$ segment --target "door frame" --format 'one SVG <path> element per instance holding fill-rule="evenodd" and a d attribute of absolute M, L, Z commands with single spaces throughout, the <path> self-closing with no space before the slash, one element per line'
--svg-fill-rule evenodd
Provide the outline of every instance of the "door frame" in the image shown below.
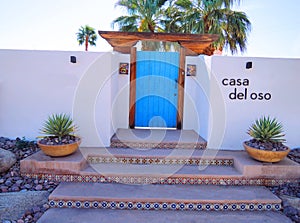
<path fill-rule="evenodd" d="M 184 100 L 184 96 L 185 74 L 185 63 L 186 53 L 184 48 L 180 46 L 179 58 L 178 79 L 178 88 L 177 86 L 178 92 L 177 112 L 176 123 L 176 128 L 178 129 L 182 129 L 183 123 L 183 118 Z M 130 86 L 129 107 L 129 127 L 134 129 L 135 125 L 136 102 L 136 69 L 137 51 L 136 47 L 131 47 L 130 58 Z"/>

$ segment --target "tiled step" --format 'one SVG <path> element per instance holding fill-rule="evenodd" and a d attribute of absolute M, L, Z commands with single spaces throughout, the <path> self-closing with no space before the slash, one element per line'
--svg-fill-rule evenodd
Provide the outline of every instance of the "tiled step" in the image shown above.
<path fill-rule="evenodd" d="M 94 209 L 83 209 L 65 208 L 63 209 L 51 208 L 39 219 L 38 223 L 55 223 L 59 222 L 70 223 L 89 223 L 93 222 L 110 223 L 151 223 L 155 222 L 156 223 L 201 223 L 205 222 L 216 223 L 279 223 L 292 223 L 291 220 L 279 212 L 267 211 L 258 211 L 249 212 L 245 211 L 225 212 L 205 211 L 207 212 L 187 211 L 168 211 L 126 210 Z"/>
<path fill-rule="evenodd" d="M 233 166 L 234 162 L 233 158 L 226 156 L 216 156 L 216 154 L 211 151 L 196 150 L 176 149 L 143 149 L 121 148 L 107 148 L 105 149 L 99 149 L 93 153 L 88 154 L 87 158 L 88 162 L 93 164 L 100 163 L 112 163 L 135 164 L 157 164 L 164 165 L 175 164 L 198 165 L 208 165 L 229 166 Z"/>
<path fill-rule="evenodd" d="M 61 183 L 49 197 L 49 203 L 51 207 L 56 207 L 61 208 L 65 207 L 74 208 L 89 208 L 112 209 L 154 210 L 184 210 L 207 211 L 236 211 L 240 210 L 259 211 L 281 210 L 281 200 L 264 187 L 251 186 L 234 186 L 198 185 L 169 185 L 151 184 L 139 185 L 91 183 Z"/>
<path fill-rule="evenodd" d="M 150 129 L 152 130 L 146 129 L 117 129 L 116 133 L 112 136 L 110 148 L 174 148 L 197 149 L 205 149 L 207 145 L 207 142 L 193 130 L 172 130 Z"/>
<path fill-rule="evenodd" d="M 93 164 L 102 163 L 112 163 L 133 164 L 155 164 L 162 165 L 177 164 L 182 165 L 180 164 L 191 165 L 209 165 L 228 166 L 232 166 L 233 164 L 233 159 L 210 159 L 192 158 L 170 157 L 154 157 L 129 156 L 125 155 L 119 156 L 118 155 L 113 157 L 109 156 L 92 156 L 92 155 L 87 158 L 88 162 Z"/>
<path fill-rule="evenodd" d="M 112 182 L 130 184 L 146 184 L 150 183 L 169 184 L 205 184 L 228 185 L 237 184 L 235 185 L 247 184 L 245 180 L 243 182 L 243 176 L 232 166 L 224 166 L 210 165 L 206 166 L 188 165 L 161 165 L 151 164 L 147 165 L 139 164 L 124 164 L 114 163 L 110 164 L 106 163 L 101 163 L 97 164 L 90 164 L 90 166 L 81 172 L 81 176 L 72 178 L 71 181 L 76 182 L 106 182 L 110 183 Z M 249 181 L 248 183 L 255 185 L 263 182 Z"/>
<path fill-rule="evenodd" d="M 73 182 L 94 183 L 98 182 L 105 183 L 113 183 L 136 184 L 147 184 L 151 183 L 156 184 L 180 184 L 203 185 L 223 185 L 227 186 L 231 185 L 236 186 L 241 186 L 245 185 L 252 186 L 270 186 L 281 185 L 287 182 L 299 182 L 293 179 L 289 180 L 281 180 L 261 178 L 248 178 L 240 177 L 236 178 L 228 177 L 216 177 L 208 176 L 210 177 L 200 176 L 195 177 L 189 176 L 176 176 L 176 175 L 168 177 L 164 176 L 160 177 L 150 176 L 130 176 L 110 175 L 106 176 L 93 173 L 91 174 L 86 172 L 82 175 L 72 174 L 26 174 L 25 176 L 33 178 L 37 178 L 51 181 L 64 182 Z"/>

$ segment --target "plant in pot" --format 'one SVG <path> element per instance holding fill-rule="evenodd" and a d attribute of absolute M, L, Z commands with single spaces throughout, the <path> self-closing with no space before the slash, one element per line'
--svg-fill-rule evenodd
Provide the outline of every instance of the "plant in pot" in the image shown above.
<path fill-rule="evenodd" d="M 48 117 L 48 118 L 45 122 L 41 131 L 42 134 L 47 135 L 40 138 L 43 138 L 37 142 L 38 145 L 43 152 L 47 155 L 55 157 L 64 156 L 69 155 L 75 152 L 78 148 L 81 142 L 81 138 L 73 134 L 79 129 L 74 123 L 70 116 L 62 113 L 60 114 L 54 114 Z"/>
<path fill-rule="evenodd" d="M 243 145 L 248 154 L 253 158 L 260 161 L 267 162 L 279 162 L 287 156 L 290 151 L 288 147 L 283 144 L 286 140 L 284 138 L 285 134 L 283 132 L 283 125 L 274 118 L 264 116 L 254 122 L 251 126 L 247 132 L 252 138 L 251 140 L 245 141 Z"/>

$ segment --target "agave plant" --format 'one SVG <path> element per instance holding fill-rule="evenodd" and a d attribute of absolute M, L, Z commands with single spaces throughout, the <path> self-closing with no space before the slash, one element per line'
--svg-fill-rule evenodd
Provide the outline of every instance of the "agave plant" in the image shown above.
<path fill-rule="evenodd" d="M 49 116 L 42 129 L 41 128 L 41 133 L 46 135 L 48 136 L 52 136 L 56 137 L 61 141 L 63 137 L 73 135 L 74 132 L 78 130 L 78 128 L 73 122 L 69 115 L 67 115 L 62 113 L 60 114 L 54 114 L 51 116 Z"/>
<path fill-rule="evenodd" d="M 273 119 L 268 116 L 268 117 L 263 116 L 262 118 L 256 120 L 254 124 L 250 127 L 247 133 L 256 140 L 263 142 L 267 142 L 282 143 L 286 141 L 283 137 L 286 135 L 283 132 L 283 127 L 281 123 L 279 122 L 274 118 Z"/>

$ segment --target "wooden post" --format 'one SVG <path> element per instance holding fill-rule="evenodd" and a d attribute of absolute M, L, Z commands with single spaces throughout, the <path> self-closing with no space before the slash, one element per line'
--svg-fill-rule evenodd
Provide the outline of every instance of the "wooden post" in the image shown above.
<path fill-rule="evenodd" d="M 183 123 L 183 116 L 184 98 L 184 93 L 185 75 L 185 65 L 186 53 L 185 48 L 181 47 L 180 50 L 179 68 L 178 81 L 178 101 L 177 124 L 177 129 L 182 129 Z"/>
<path fill-rule="evenodd" d="M 136 47 L 132 47 L 131 49 L 130 64 L 130 88 L 129 111 L 129 126 L 130 128 L 134 128 L 135 126 L 135 112 L 136 94 L 136 51 L 137 53 Z"/>

